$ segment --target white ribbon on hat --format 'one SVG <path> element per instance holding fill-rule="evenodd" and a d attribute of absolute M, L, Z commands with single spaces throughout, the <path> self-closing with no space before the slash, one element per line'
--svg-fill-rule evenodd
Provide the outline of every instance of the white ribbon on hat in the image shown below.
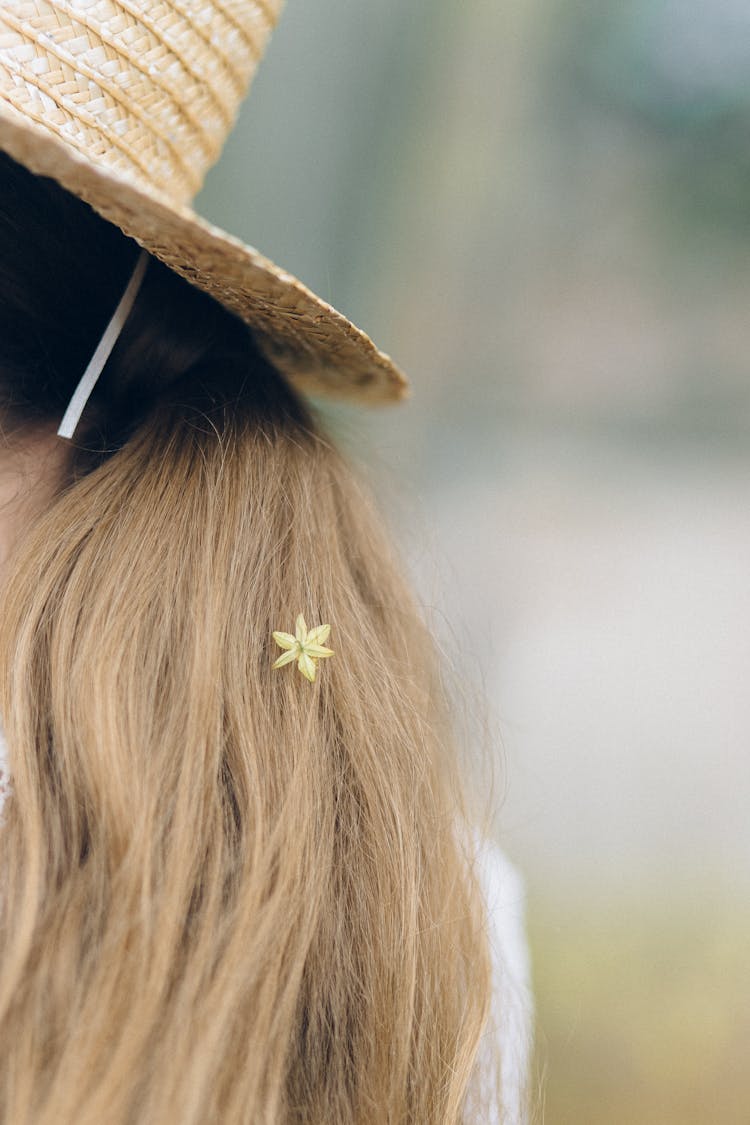
<path fill-rule="evenodd" d="M 86 369 L 74 391 L 57 432 L 59 436 L 71 439 L 82 412 L 92 392 L 98 378 L 111 352 L 135 300 L 148 263 L 149 253 L 142 249 L 139 255 L 130 279 L 110 320 L 107 325 Z"/>

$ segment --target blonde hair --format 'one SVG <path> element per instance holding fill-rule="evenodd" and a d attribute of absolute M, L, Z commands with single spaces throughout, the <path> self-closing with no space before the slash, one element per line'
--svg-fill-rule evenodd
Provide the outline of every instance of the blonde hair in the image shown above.
<path fill-rule="evenodd" d="M 445 1125 L 487 1120 L 499 1107 L 479 1104 L 491 1085 L 472 1083 L 493 986 L 486 914 L 467 825 L 479 823 L 481 803 L 457 741 L 434 647 L 364 490 L 302 401 L 260 355 L 245 324 L 153 259 L 132 312 L 79 425 L 68 474 L 26 527 L 9 562 L 0 617 L 0 706 L 14 784 L 0 836 L 0 1121 L 15 1125 L 303 1125 Z M 8 443 L 59 416 L 130 272 L 137 247 L 73 196 L 0 155 L 0 405 Z M 291 666 L 273 670 L 272 630 L 289 630 L 301 611 L 311 626 L 330 621 L 333 656 L 310 684 Z"/>
<path fill-rule="evenodd" d="M 18 1125 L 126 1123 L 447 1123 L 459 1122 L 489 1002 L 491 979 L 482 898 L 455 824 L 468 814 L 431 642 L 354 474 L 315 426 L 257 418 L 251 394 L 204 413 L 180 402 L 158 406 L 123 447 L 92 471 L 66 485 L 23 540 L 6 588 L 0 632 L 0 705 L 10 749 L 14 790 L 4 825 L 0 953 L 0 1118 Z M 287 628 L 301 609 L 312 623 L 331 620 L 335 653 L 312 686 L 292 666 L 272 672 L 272 629 Z"/>

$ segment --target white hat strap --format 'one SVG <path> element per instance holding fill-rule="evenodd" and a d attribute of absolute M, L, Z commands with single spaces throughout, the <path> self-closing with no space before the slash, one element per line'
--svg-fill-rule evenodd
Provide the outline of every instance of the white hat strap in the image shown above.
<path fill-rule="evenodd" d="M 83 410 L 92 392 L 98 378 L 113 348 L 135 300 L 148 263 L 149 253 L 142 248 L 127 286 L 72 396 L 64 414 L 57 435 L 68 439 L 72 437 Z"/>

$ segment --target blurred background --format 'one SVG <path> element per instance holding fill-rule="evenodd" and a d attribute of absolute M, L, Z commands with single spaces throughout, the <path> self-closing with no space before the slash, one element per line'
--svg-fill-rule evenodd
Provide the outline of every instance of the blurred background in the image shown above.
<path fill-rule="evenodd" d="M 414 574 L 420 595 L 468 682 L 486 692 L 502 780 L 497 801 L 497 837 L 526 878 L 536 1001 L 539 1117 L 552 1125 L 747 1125 L 750 1120 L 750 703 L 750 370 L 750 6 L 746 0 L 316 0 L 290 0 L 227 149 L 197 200 L 197 209 L 274 258 L 361 325 L 410 374 L 415 395 L 405 406 L 372 412 L 340 408 L 327 412 L 340 439 L 366 467 Z"/>

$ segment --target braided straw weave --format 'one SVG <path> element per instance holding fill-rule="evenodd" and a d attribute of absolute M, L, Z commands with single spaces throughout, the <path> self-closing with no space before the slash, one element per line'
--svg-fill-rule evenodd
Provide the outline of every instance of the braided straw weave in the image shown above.
<path fill-rule="evenodd" d="M 177 272 L 243 317 L 270 360 L 304 391 L 378 401 L 401 398 L 407 386 L 402 374 L 365 334 L 296 279 L 250 247 L 199 217 L 189 205 L 222 149 L 284 0 L 1 0 L 0 5 L 0 147 L 37 174 L 51 176 Z"/>

